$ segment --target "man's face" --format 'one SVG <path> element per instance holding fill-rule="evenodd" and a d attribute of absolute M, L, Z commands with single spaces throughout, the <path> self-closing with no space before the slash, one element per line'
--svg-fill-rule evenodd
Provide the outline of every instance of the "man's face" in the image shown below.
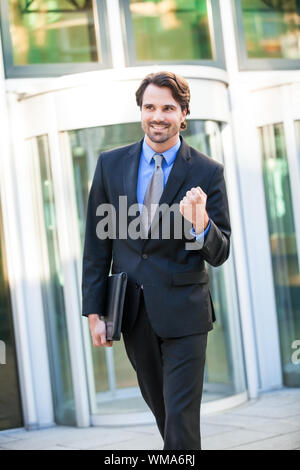
<path fill-rule="evenodd" d="M 143 100 L 141 112 L 142 127 L 146 135 L 152 143 L 161 144 L 170 141 L 170 144 L 174 145 L 178 139 L 181 123 L 184 122 L 186 114 L 186 110 L 182 111 L 180 105 L 173 97 L 171 91 L 168 87 L 159 87 L 150 83 L 146 89 L 143 96 Z"/>

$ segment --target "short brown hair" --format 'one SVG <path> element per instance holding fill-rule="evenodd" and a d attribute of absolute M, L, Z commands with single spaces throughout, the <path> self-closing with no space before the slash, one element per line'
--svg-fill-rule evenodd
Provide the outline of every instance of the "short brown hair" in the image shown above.
<path fill-rule="evenodd" d="M 168 72 L 159 72 L 157 73 L 150 73 L 144 78 L 136 92 L 136 100 L 137 104 L 141 109 L 142 105 L 143 97 L 145 91 L 147 87 L 151 84 L 155 85 L 159 87 L 168 87 L 171 91 L 173 97 L 180 105 L 183 112 L 186 108 L 187 114 L 190 114 L 190 109 L 189 105 L 190 99 L 190 89 L 188 84 L 186 80 L 182 77 L 174 73 Z M 187 129 L 186 119 L 181 125 L 181 129 Z"/>

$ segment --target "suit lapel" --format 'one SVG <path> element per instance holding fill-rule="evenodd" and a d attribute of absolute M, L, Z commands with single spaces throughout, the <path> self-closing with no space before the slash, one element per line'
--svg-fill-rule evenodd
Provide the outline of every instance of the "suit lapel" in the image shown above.
<path fill-rule="evenodd" d="M 143 138 L 142 140 L 133 145 L 126 155 L 123 159 L 123 175 L 124 189 L 127 196 L 128 207 L 134 204 L 138 204 L 137 197 L 137 184 L 139 164 L 142 148 Z"/>
<path fill-rule="evenodd" d="M 181 139 L 181 145 L 173 165 L 172 169 L 170 173 L 165 187 L 160 200 L 160 204 L 164 203 L 170 205 L 174 199 L 178 191 L 182 185 L 186 177 L 191 165 L 191 159 L 189 147 L 182 137 Z"/>

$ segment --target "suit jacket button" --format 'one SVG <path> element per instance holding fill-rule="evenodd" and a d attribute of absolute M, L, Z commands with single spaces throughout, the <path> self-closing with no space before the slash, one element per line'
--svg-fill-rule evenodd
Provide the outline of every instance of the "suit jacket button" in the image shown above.
<path fill-rule="evenodd" d="M 149 258 L 148 257 L 148 255 L 144 253 L 143 255 L 142 253 L 142 258 L 145 259 Z"/>

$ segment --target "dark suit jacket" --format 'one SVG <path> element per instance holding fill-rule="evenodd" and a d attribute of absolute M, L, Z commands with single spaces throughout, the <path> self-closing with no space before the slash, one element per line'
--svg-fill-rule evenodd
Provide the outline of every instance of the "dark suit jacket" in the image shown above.
<path fill-rule="evenodd" d="M 187 250 L 185 243 L 197 242 L 183 235 L 179 240 L 171 235 L 171 239 L 162 239 L 161 234 L 158 239 L 121 239 L 117 220 L 116 239 L 98 239 L 95 228 L 101 218 L 95 214 L 99 204 L 110 203 L 115 207 L 118 220 L 120 195 L 127 195 L 128 207 L 132 204 L 137 204 L 136 188 L 142 141 L 120 148 L 102 153 L 98 160 L 89 196 L 83 260 L 82 295 L 83 307 L 82 314 L 86 316 L 91 313 L 104 314 L 105 306 L 107 277 L 113 260 L 112 272 L 128 272 L 128 283 L 122 327 L 122 331 L 131 329 L 137 314 L 140 291 L 142 284 L 146 307 L 152 327 L 159 336 L 167 338 L 207 332 L 212 329 L 215 318 L 209 290 L 209 281 L 204 261 L 214 266 L 219 266 L 228 258 L 230 246 L 230 225 L 228 205 L 223 170 L 223 165 L 204 155 L 188 145 L 181 136 L 182 142 L 159 204 L 178 204 L 190 188 L 200 186 L 207 195 L 207 211 L 211 221 L 211 226 L 201 250 Z M 160 216 L 158 226 L 163 223 L 166 214 Z M 128 217 L 128 224 L 136 217 Z"/>

